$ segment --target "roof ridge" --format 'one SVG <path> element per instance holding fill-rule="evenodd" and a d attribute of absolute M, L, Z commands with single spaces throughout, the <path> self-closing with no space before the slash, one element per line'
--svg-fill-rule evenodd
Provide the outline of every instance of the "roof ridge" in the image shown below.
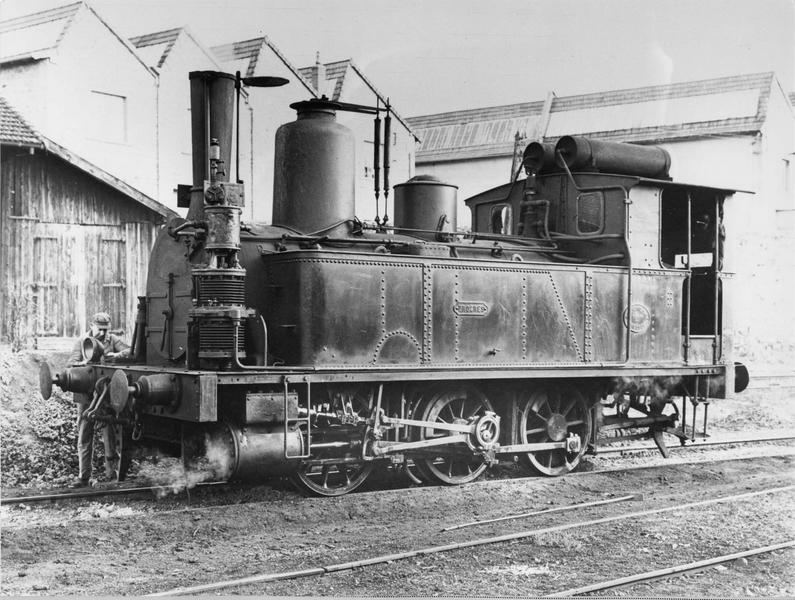
<path fill-rule="evenodd" d="M 348 58 L 348 68 L 351 68 L 358 73 L 362 79 L 370 88 L 382 102 L 386 103 L 389 99 L 389 97 L 385 96 L 365 75 L 356 62 L 352 58 Z M 419 138 L 414 132 L 410 124 L 398 112 L 391 108 L 391 112 L 416 139 L 419 140 Z M 340 63 L 344 61 L 336 61 Z M 390 103 L 390 107 L 392 107 L 391 102 Z"/>
<path fill-rule="evenodd" d="M 48 9 L 16 17 L 8 20 L 0 21 L 0 32 L 12 31 L 16 29 L 21 29 L 72 16 L 84 2 L 80 0 L 79 1 Z"/>
<path fill-rule="evenodd" d="M 246 58 L 252 59 L 247 70 L 246 76 L 252 76 L 256 67 L 261 49 L 263 45 L 267 46 L 277 57 L 296 77 L 310 92 L 313 96 L 317 95 L 315 89 L 300 72 L 273 43 L 268 36 L 261 36 L 255 38 L 213 46 L 209 49 L 213 54 L 217 56 L 219 61 L 224 62 Z M 236 50 L 246 48 L 248 53 L 238 55 Z"/>
<path fill-rule="evenodd" d="M 137 47 L 145 47 L 149 45 L 153 45 L 156 43 L 162 43 L 167 40 L 166 34 L 170 37 L 177 37 L 184 27 L 178 27 L 174 28 L 168 29 L 130 37 L 129 41 Z M 158 42 L 158 36 L 163 36 Z"/>

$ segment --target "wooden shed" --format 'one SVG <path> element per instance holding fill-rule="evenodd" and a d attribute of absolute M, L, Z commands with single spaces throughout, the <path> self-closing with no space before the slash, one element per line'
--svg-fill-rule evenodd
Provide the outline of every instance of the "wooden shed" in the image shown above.
<path fill-rule="evenodd" d="M 128 337 L 134 325 L 137 296 L 144 294 L 150 249 L 160 227 L 176 213 L 33 130 L 4 98 L 0 98 L 0 316 L 0 338 L 22 346 L 50 346 L 59 338 L 73 338 L 86 330 L 94 313 L 103 310 L 110 313 L 114 329 L 123 330 Z"/>

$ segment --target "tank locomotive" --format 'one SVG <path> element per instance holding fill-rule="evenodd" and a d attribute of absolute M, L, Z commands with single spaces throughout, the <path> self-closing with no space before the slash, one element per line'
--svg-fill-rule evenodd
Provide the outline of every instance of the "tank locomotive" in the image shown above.
<path fill-rule="evenodd" d="M 706 433 L 707 403 L 748 385 L 747 369 L 731 360 L 730 274 L 723 270 L 723 215 L 733 190 L 679 184 L 669 178 L 670 158 L 664 149 L 566 136 L 552 144 L 531 143 L 523 154 L 524 176 L 465 200 L 472 214 L 472 230 L 457 229 L 457 187 L 425 175 L 394 186 L 394 220 L 359 221 L 354 214 L 354 138 L 335 118 L 343 110 L 375 115 L 375 194 L 389 195 L 389 148 L 391 109 L 338 103 L 322 98 L 296 103 L 297 119 L 277 131 L 272 224 L 242 223 L 243 185 L 224 171 L 231 163 L 236 95 L 243 86 L 278 86 L 286 81 L 203 71 L 191 73 L 193 184 L 181 194 L 189 213 L 164 227 L 152 249 L 145 296 L 140 297 L 131 357 L 125 361 L 96 360 L 54 375 L 44 366 L 41 392 L 49 396 L 53 383 L 68 391 L 93 392 L 107 419 L 119 429 L 122 478 L 138 440 L 177 445 L 187 464 L 206 462 L 216 477 L 233 479 L 287 474 L 307 493 L 331 496 L 356 490 L 379 463 L 404 471 L 417 481 L 455 485 L 473 481 L 498 460 L 521 460 L 543 475 L 561 475 L 576 469 L 586 451 L 596 451 L 599 430 L 623 437 L 652 437 L 665 454 L 664 433 L 684 441 Z"/>

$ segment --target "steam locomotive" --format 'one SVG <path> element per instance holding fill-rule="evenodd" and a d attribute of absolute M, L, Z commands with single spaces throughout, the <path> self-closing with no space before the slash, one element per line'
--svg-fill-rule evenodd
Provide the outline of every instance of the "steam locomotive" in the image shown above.
<path fill-rule="evenodd" d="M 286 80 L 201 71 L 191 73 L 193 184 L 180 195 L 188 207 L 187 218 L 172 220 L 159 235 L 151 253 L 146 294 L 140 297 L 130 358 L 103 361 L 90 339 L 84 343 L 88 363 L 53 374 L 45 364 L 41 374 L 42 393 L 48 397 L 54 384 L 67 391 L 94 394 L 95 412 L 119 430 L 122 478 L 136 441 L 149 441 L 177 446 L 187 464 L 209 463 L 218 478 L 241 478 L 287 474 L 308 494 L 341 495 L 358 488 L 379 463 L 404 471 L 417 481 L 455 485 L 471 482 L 499 460 L 520 460 L 551 477 L 575 470 L 586 451 L 596 451 L 598 431 L 615 431 L 619 437 L 651 436 L 665 454 L 664 434 L 694 440 L 697 409 L 702 406 L 704 435 L 708 401 L 745 388 L 749 372 L 731 359 L 730 274 L 723 271 L 724 213 L 733 190 L 674 183 L 669 176 L 670 158 L 665 149 L 564 136 L 555 144 L 530 143 L 521 159 L 524 176 L 465 200 L 472 214 L 472 231 L 457 230 L 457 187 L 425 175 L 394 186 L 394 218 L 364 222 L 354 216 L 354 140 L 351 131 L 335 121 L 339 110 L 374 115 L 376 195 L 381 177 L 381 132 L 388 141 L 391 109 L 313 99 L 292 105 L 298 118 L 277 131 L 272 224 L 242 223 L 243 185 L 229 178 L 237 98 L 242 87 L 282 85 Z M 388 144 L 383 145 L 383 194 L 390 193 Z"/>

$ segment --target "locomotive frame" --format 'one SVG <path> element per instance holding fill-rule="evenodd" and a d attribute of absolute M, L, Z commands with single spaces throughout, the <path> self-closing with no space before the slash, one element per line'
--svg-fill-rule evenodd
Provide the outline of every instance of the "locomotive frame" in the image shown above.
<path fill-rule="evenodd" d="M 670 159 L 662 149 L 563 137 L 557 145 L 529 144 L 522 163 L 528 175 L 466 200 L 474 219 L 471 233 L 455 229 L 455 187 L 424 176 L 395 186 L 396 222 L 363 223 L 354 217 L 351 134 L 333 120 L 338 109 L 374 114 L 378 141 L 382 112 L 387 141 L 391 109 L 314 100 L 295 104 L 299 119 L 278 131 L 273 225 L 240 224 L 243 188 L 223 171 L 231 161 L 234 92 L 246 85 L 267 87 L 284 83 L 274 78 L 245 78 L 211 71 L 190 74 L 195 172 L 187 218 L 171 221 L 153 247 L 146 295 L 140 299 L 131 359 L 74 366 L 53 377 L 46 365 L 41 374 L 42 394 L 49 395 L 53 382 L 68 391 L 93 392 L 106 421 L 119 428 L 124 451 L 119 476 L 123 478 L 133 442 L 141 438 L 178 445 L 187 465 L 207 461 L 214 476 L 231 478 L 289 474 L 305 492 L 322 495 L 340 495 L 361 486 L 377 462 L 386 462 L 416 480 L 453 485 L 472 481 L 500 459 L 523 460 L 545 475 L 562 475 L 576 468 L 586 451 L 596 451 L 598 430 L 626 431 L 623 437 L 650 436 L 665 455 L 664 432 L 683 442 L 696 435 L 696 410 L 710 401 L 746 387 L 747 370 L 731 361 L 730 274 L 723 272 L 723 212 L 733 190 L 678 184 L 668 178 Z M 383 149 L 385 197 L 388 193 L 388 143 Z M 687 403 L 692 405 L 692 426 L 687 432 Z M 376 144 L 374 172 L 379 173 L 379 148 Z"/>

